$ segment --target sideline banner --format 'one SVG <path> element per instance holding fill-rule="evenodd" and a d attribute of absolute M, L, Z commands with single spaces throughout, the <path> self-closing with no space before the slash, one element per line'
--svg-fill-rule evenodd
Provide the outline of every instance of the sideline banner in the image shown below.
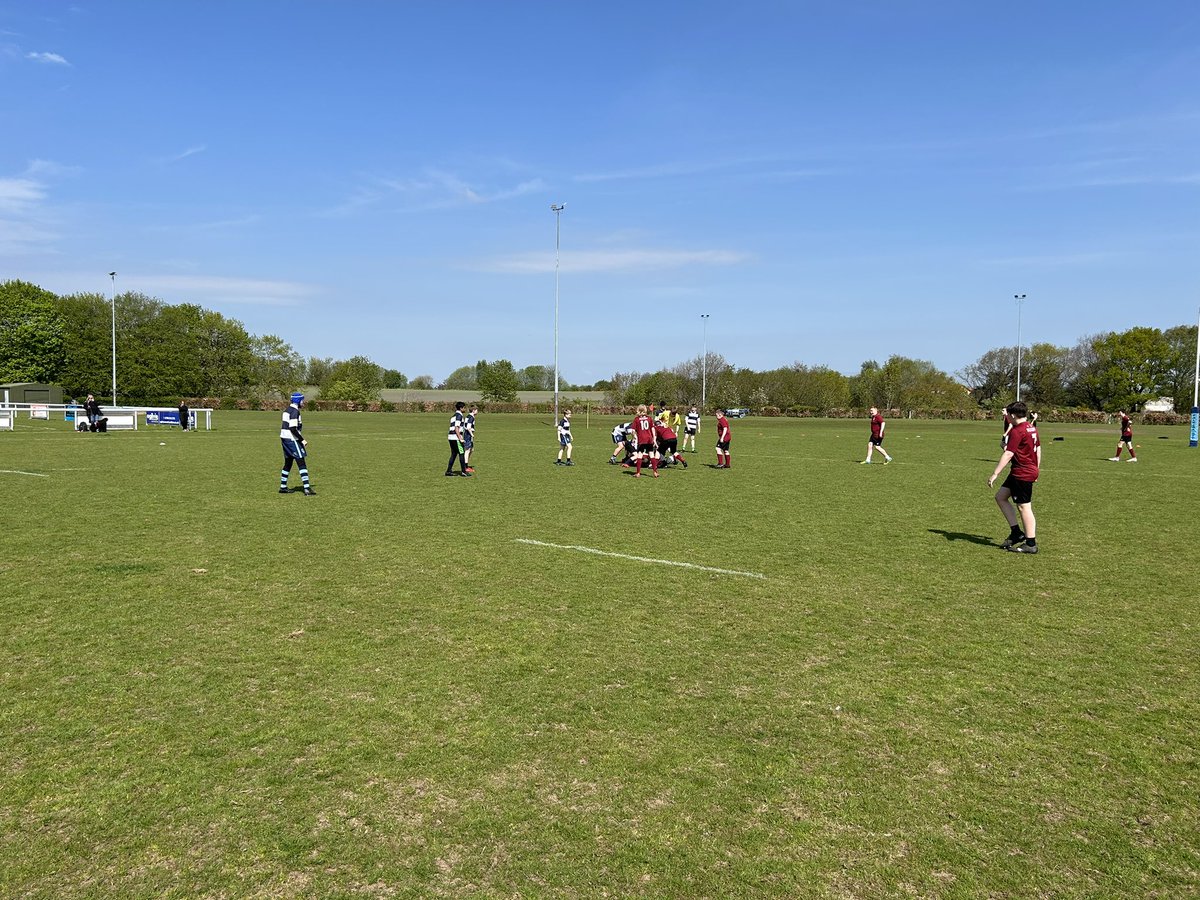
<path fill-rule="evenodd" d="M 145 413 L 145 420 L 147 425 L 171 425 L 176 426 L 180 425 L 180 416 L 178 410 L 171 410 L 163 409 L 161 410 L 147 410 Z M 196 424 L 196 416 L 195 412 L 189 411 L 189 428 L 195 428 Z"/>

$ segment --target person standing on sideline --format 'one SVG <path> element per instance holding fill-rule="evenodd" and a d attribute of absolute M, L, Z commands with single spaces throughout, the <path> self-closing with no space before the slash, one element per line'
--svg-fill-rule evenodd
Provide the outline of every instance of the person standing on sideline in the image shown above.
<path fill-rule="evenodd" d="M 473 451 L 476 417 L 478 413 L 478 405 L 471 405 L 470 412 L 465 418 L 464 423 L 464 442 L 463 459 L 465 466 L 465 471 L 469 473 L 474 473 L 474 469 L 470 464 L 470 459 Z"/>
<path fill-rule="evenodd" d="M 1137 460 L 1132 441 L 1133 440 L 1131 419 L 1123 409 L 1118 413 L 1120 420 L 1120 436 L 1117 444 L 1116 455 L 1110 458 L 1110 461 L 1120 461 L 1123 446 L 1127 448 L 1130 456 L 1128 462 L 1136 463 Z"/>
<path fill-rule="evenodd" d="M 288 481 L 293 462 L 297 466 L 302 484 L 302 491 L 305 496 L 315 496 L 315 492 L 311 487 L 309 474 L 306 462 L 307 452 L 307 442 L 302 435 L 302 422 L 301 409 L 305 399 L 303 393 L 295 392 L 290 396 L 290 404 L 283 413 L 280 435 L 284 457 L 279 490 L 283 494 L 289 493 Z"/>
<path fill-rule="evenodd" d="M 717 469 L 731 469 L 730 445 L 731 439 L 731 429 L 724 410 L 719 408 L 715 410 L 717 437 L 716 451 L 717 455 Z"/>
<path fill-rule="evenodd" d="M 689 437 L 691 441 L 691 452 L 695 452 L 695 439 L 700 429 L 700 416 L 696 407 L 692 406 L 685 419 L 685 430 L 681 450 L 686 450 Z"/>
<path fill-rule="evenodd" d="M 565 409 L 558 425 L 558 436 L 560 443 L 560 448 L 555 465 L 574 466 L 571 459 L 572 447 L 572 438 L 570 428 L 570 421 L 572 413 L 571 409 Z"/>
<path fill-rule="evenodd" d="M 89 426 L 90 431 L 95 432 L 98 430 L 98 425 L 99 421 L 102 417 L 102 411 L 94 395 L 89 392 L 84 407 Z"/>
<path fill-rule="evenodd" d="M 882 445 L 886 426 L 883 418 L 876 407 L 871 407 L 870 434 L 868 445 L 867 458 L 859 464 L 871 464 L 873 452 L 877 449 L 884 457 L 885 465 L 893 461 Z"/>
<path fill-rule="evenodd" d="M 1008 444 L 987 484 L 991 487 L 1005 467 L 1011 462 L 1011 471 L 994 498 L 1010 527 L 1010 534 L 1001 545 L 1002 549 L 1014 552 L 1036 554 L 1038 550 L 1036 539 L 1036 522 L 1032 506 L 1033 485 L 1040 475 L 1041 447 L 1036 428 L 1027 418 L 1029 410 L 1023 401 L 1017 401 L 1009 405 L 1008 410 L 1015 423 L 1009 434 Z"/>
<path fill-rule="evenodd" d="M 471 473 L 467 471 L 467 464 L 464 450 L 465 432 L 464 402 L 458 401 L 455 405 L 455 411 L 450 420 L 447 436 L 450 450 L 450 455 L 445 474 L 448 477 L 455 476 L 470 477 Z M 460 461 L 461 471 L 456 473 L 453 469 L 456 459 Z"/>
<path fill-rule="evenodd" d="M 190 412 L 186 400 L 181 400 L 178 409 L 181 428 L 184 432 L 189 431 L 190 418 L 189 420 Z"/>
<path fill-rule="evenodd" d="M 639 478 L 644 459 L 649 458 L 654 478 L 658 478 L 658 457 L 655 439 L 655 433 L 653 420 L 645 405 L 638 405 L 637 414 L 631 424 L 634 433 L 635 453 L 635 478 Z"/>

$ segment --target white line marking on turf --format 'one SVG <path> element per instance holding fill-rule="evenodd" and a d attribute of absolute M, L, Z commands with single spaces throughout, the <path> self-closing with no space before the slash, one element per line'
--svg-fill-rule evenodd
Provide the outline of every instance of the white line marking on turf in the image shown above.
<path fill-rule="evenodd" d="M 25 475 L 35 477 L 48 477 L 47 475 L 40 473 L 35 473 L 16 470 L 0 470 L 0 474 L 10 474 Z"/>
<path fill-rule="evenodd" d="M 643 557 L 613 552 L 603 551 L 598 549 L 572 545 L 562 545 L 535 540 L 517 538 L 514 542 L 537 546 L 588 553 L 596 555 L 623 559 L 648 563 L 673 566 L 729 575 L 766 580 L 766 575 L 759 573 L 747 572 L 706 566 L 685 562 Z"/>

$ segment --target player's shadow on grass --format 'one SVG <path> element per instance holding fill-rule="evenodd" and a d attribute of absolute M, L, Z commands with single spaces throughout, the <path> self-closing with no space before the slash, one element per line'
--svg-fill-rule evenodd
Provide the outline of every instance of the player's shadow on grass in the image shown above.
<path fill-rule="evenodd" d="M 990 538 L 986 536 L 970 534 L 958 532 L 951 532 L 941 529 L 929 529 L 930 533 L 942 536 L 949 541 L 966 541 L 985 546 L 998 547 L 999 545 Z"/>

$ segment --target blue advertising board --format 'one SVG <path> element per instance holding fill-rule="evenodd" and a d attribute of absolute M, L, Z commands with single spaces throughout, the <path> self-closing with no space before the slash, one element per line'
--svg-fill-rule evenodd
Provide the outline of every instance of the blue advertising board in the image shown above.
<path fill-rule="evenodd" d="M 145 414 L 145 420 L 147 425 L 169 425 L 178 426 L 180 422 L 179 410 L 164 410 L 147 410 Z M 194 412 L 189 412 L 189 428 L 195 428 L 196 418 Z"/>

